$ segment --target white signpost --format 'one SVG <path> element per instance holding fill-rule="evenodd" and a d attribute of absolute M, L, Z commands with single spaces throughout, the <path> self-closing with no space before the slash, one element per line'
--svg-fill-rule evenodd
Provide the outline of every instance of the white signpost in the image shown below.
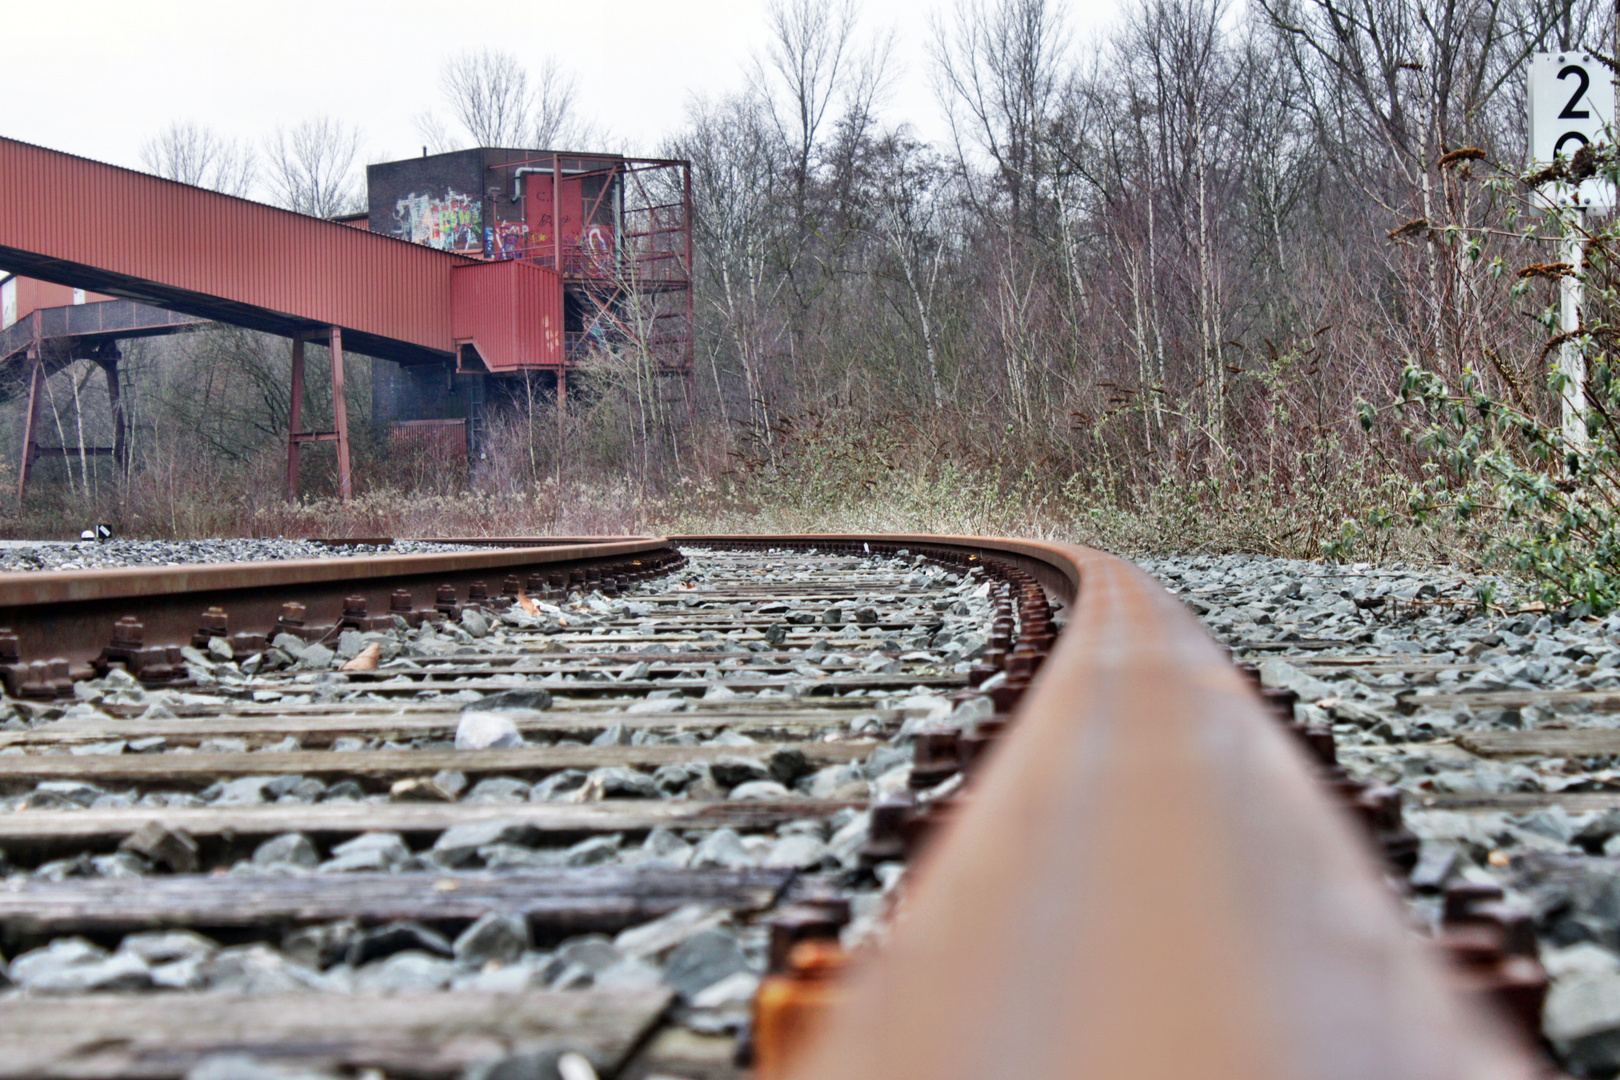
<path fill-rule="evenodd" d="M 1533 54 L 1527 83 L 1531 168 L 1548 168 L 1558 157 L 1568 163 L 1582 147 L 1610 141 L 1615 108 L 1615 89 L 1609 72 L 1588 53 L 1570 51 Z M 1566 225 L 1563 258 L 1572 271 L 1561 279 L 1561 331 L 1571 335 L 1579 329 L 1582 295 L 1579 277 L 1584 261 L 1584 247 L 1579 227 L 1584 210 L 1604 211 L 1614 209 L 1616 190 L 1606 179 L 1594 176 L 1575 184 L 1559 181 L 1543 187 L 1541 195 L 1575 219 Z M 1565 342 L 1560 349 L 1560 369 L 1566 378 L 1562 412 L 1562 429 L 1567 445 L 1586 447 L 1585 357 L 1575 342 Z"/>
<path fill-rule="evenodd" d="M 1610 72 L 1589 54 L 1577 52 L 1535 53 L 1531 61 L 1528 90 L 1530 121 L 1530 152 L 1532 167 L 1549 167 L 1557 156 L 1569 161 L 1581 147 L 1611 141 L 1607 129 L 1613 120 L 1615 102 L 1614 85 Z M 1615 204 L 1615 187 L 1596 176 L 1577 185 L 1558 183 L 1542 193 L 1558 205 L 1600 210 L 1612 209 Z"/>

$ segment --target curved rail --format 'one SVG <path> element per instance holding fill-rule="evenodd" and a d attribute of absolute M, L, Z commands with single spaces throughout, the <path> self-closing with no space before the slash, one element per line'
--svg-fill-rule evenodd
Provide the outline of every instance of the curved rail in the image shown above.
<path fill-rule="evenodd" d="M 816 1080 L 1087 1077 L 1224 1080 L 1317 1077 L 1370 1078 L 1530 1077 L 1544 1074 L 1501 1021 L 1455 991 L 1433 951 L 1411 932 L 1363 834 L 1313 775 L 1313 766 L 1194 617 L 1147 574 L 1113 556 L 1075 545 L 959 537 L 883 536 L 883 541 L 938 546 L 1015 559 L 1071 604 L 1066 627 L 973 786 L 964 811 L 937 836 L 917 866 L 891 937 L 861 968 L 797 1078 Z M 800 544 L 862 542 L 866 536 L 782 537 Z M 760 540 L 690 536 L 676 543 Z"/>
<path fill-rule="evenodd" d="M 669 542 L 655 537 L 569 538 L 562 543 L 516 539 L 485 550 L 401 555 L 65 571 L 0 573 L 0 612 L 15 643 L 0 642 L 0 665 L 17 658 L 56 657 L 78 666 L 100 655 L 116 622 L 124 616 L 141 621 L 145 642 L 185 642 L 197 628 L 199 610 L 215 606 L 231 611 L 233 630 L 273 635 L 286 603 L 303 604 L 309 624 L 341 622 L 350 597 L 364 598 L 361 613 L 386 614 L 396 592 L 409 592 L 411 605 L 432 609 L 440 585 L 464 590 L 475 581 L 500 591 L 503 576 L 517 575 L 522 583 L 534 571 L 639 565 L 639 558 L 669 558 Z"/>
<path fill-rule="evenodd" d="M 1320 782 L 1301 747 L 1269 717 L 1258 697 L 1193 617 L 1154 580 L 1122 560 L 1074 545 L 967 537 L 836 535 L 779 537 L 699 535 L 419 557 L 392 564 L 393 578 L 364 584 L 379 560 L 83 575 L 0 576 L 0 609 L 50 635 L 53 608 L 88 646 L 94 604 L 97 636 L 117 610 L 164 610 L 194 620 L 199 601 L 234 590 L 256 618 L 270 619 L 273 603 L 303 597 L 323 620 L 349 616 L 341 600 L 356 591 L 381 604 L 400 587 L 425 604 L 442 578 L 484 578 L 521 567 L 596 566 L 598 574 L 639 573 L 639 559 L 674 559 L 669 545 L 908 547 L 1011 563 L 1063 602 L 1066 623 L 987 761 L 975 772 L 962 810 L 933 837 L 909 880 L 902 909 L 881 951 L 857 966 L 840 1006 L 795 1075 L 801 1080 L 1094 1076 L 1220 1080 L 1321 1077 L 1391 1080 L 1542 1075 L 1526 1049 L 1449 981 L 1433 951 L 1408 929 L 1367 842 Z"/>

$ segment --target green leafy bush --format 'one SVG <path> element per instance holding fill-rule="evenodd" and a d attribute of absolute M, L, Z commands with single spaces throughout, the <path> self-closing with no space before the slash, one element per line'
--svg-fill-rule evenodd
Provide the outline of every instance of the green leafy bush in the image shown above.
<path fill-rule="evenodd" d="M 1393 417 L 1419 454 L 1419 475 L 1407 502 L 1411 520 L 1420 525 L 1451 524 L 1476 545 L 1481 554 L 1524 577 L 1548 604 L 1569 608 L 1573 614 L 1605 613 L 1620 607 L 1620 363 L 1620 222 L 1584 222 L 1548 211 L 1542 220 L 1513 234 L 1519 211 L 1512 207 L 1497 224 L 1445 239 L 1444 243 L 1475 245 L 1470 258 L 1481 259 L 1484 244 L 1506 237 L 1521 250 L 1558 241 L 1562 230 L 1580 230 L 1587 240 L 1586 265 L 1534 261 L 1521 269 L 1507 289 L 1528 320 L 1543 327 L 1541 352 L 1526 359 L 1541 375 L 1539 384 L 1525 384 L 1503 365 L 1484 371 L 1466 365 L 1450 380 L 1418 361 L 1406 361 L 1393 402 L 1382 409 L 1361 401 L 1360 420 L 1369 431 L 1383 416 Z M 1597 175 L 1614 181 L 1618 155 L 1602 144 L 1548 171 L 1512 178 L 1527 186 L 1566 183 Z M 1568 434 L 1561 429 L 1561 402 L 1568 383 L 1557 362 L 1563 346 L 1578 348 L 1586 363 L 1584 428 Z M 1559 333 L 1558 289 L 1561 278 L 1577 273 L 1586 290 L 1580 329 L 1571 334 Z M 1492 280 L 1507 284 L 1501 256 L 1490 264 Z M 1501 175 L 1487 182 L 1501 192 L 1510 180 Z"/>

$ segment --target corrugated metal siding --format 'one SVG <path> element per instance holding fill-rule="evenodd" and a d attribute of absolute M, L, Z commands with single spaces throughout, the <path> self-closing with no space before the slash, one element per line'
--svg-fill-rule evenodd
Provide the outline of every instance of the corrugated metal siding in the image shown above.
<path fill-rule="evenodd" d="M 452 274 L 453 335 L 457 344 L 473 344 L 491 371 L 508 371 L 526 367 L 560 367 L 563 362 L 563 313 L 561 277 L 554 271 L 514 260 L 459 265 Z"/>
<path fill-rule="evenodd" d="M 20 320 L 37 310 L 75 305 L 75 288 L 37 280 L 22 275 L 11 279 L 15 287 L 16 307 L 15 320 Z M 109 301 L 115 298 L 92 292 L 85 292 L 80 303 L 85 304 Z"/>
<path fill-rule="evenodd" d="M 460 257 L 278 209 L 6 139 L 0 138 L 0 245 L 307 320 L 443 351 L 451 349 L 451 268 L 470 262 Z"/>

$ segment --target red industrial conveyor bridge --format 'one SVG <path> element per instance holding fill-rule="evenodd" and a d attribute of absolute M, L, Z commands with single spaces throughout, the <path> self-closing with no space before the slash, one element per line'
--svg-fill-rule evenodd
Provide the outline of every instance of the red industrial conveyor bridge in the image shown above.
<path fill-rule="evenodd" d="M 289 436 L 289 475 L 295 479 L 299 445 L 311 441 L 337 442 L 340 492 L 348 499 L 350 488 L 347 421 L 342 391 L 342 348 L 404 363 L 453 360 L 497 373 L 557 363 L 563 352 L 562 286 L 557 271 L 520 260 L 479 260 L 0 137 L 0 268 L 33 278 L 198 318 L 217 320 L 293 339 L 292 429 Z M 334 392 L 334 432 L 300 432 L 303 344 L 312 339 L 330 345 Z M 35 338 L 26 351 L 30 397 L 25 442 L 33 447 L 46 361 Z M 26 483 L 27 452 L 19 481 Z"/>

